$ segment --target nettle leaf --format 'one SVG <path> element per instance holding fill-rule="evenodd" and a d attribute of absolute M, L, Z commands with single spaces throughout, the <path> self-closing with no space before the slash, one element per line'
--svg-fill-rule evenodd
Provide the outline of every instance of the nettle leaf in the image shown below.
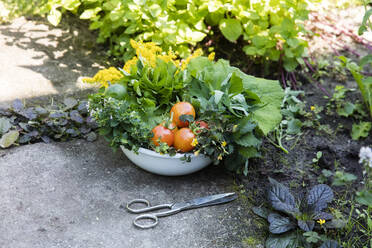
<path fill-rule="evenodd" d="M 298 223 L 297 223 L 299 227 L 303 230 L 307 232 L 310 231 L 312 231 L 315 225 L 315 222 L 311 220 L 310 221 L 298 220 Z"/>
<path fill-rule="evenodd" d="M 269 229 L 271 233 L 276 234 L 280 234 L 288 231 L 295 228 L 294 222 L 293 224 L 290 219 L 286 217 L 284 217 L 280 215 L 275 213 L 272 213 L 268 215 L 268 221 L 270 224 Z"/>
<path fill-rule="evenodd" d="M 328 203 L 330 203 L 333 199 L 334 195 L 332 189 L 328 186 L 324 184 L 320 184 L 315 186 L 309 191 L 307 198 L 307 202 L 313 209 L 313 210 L 317 212 L 322 210 L 326 208 Z"/>
<path fill-rule="evenodd" d="M 235 42 L 239 37 L 242 33 L 242 28 L 240 23 L 241 22 L 235 19 L 221 19 L 219 25 L 219 27 L 221 31 L 225 38 L 232 42 Z"/>
<path fill-rule="evenodd" d="M 19 136 L 19 132 L 15 130 L 5 133 L 1 138 L 0 141 L 0 147 L 3 148 L 7 148 L 14 144 L 17 140 Z"/>
<path fill-rule="evenodd" d="M 0 118 L 0 135 L 1 135 L 9 131 L 9 130 L 12 126 L 12 125 L 9 119 L 7 118 Z"/>
<path fill-rule="evenodd" d="M 336 241 L 332 240 L 328 240 L 324 242 L 319 248 L 342 248 Z"/>
<path fill-rule="evenodd" d="M 296 208 L 295 199 L 291 193 L 290 193 L 289 189 L 280 183 L 275 180 L 271 178 L 269 178 L 270 184 L 270 188 L 268 194 L 268 198 L 271 204 L 275 210 L 281 211 L 290 214 L 298 212 L 298 209 Z"/>
<path fill-rule="evenodd" d="M 265 243 L 265 247 L 268 248 L 295 248 L 299 247 L 296 245 L 299 243 L 298 238 L 295 232 L 288 232 L 290 233 L 286 233 L 279 235 L 273 235 L 271 234 L 267 239 Z"/>

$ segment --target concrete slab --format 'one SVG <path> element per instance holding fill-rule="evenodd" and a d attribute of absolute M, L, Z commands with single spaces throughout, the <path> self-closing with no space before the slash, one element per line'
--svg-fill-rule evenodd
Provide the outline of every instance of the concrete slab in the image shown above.
<path fill-rule="evenodd" d="M 228 204 L 186 211 L 169 217 L 161 218 L 158 227 L 148 230 L 138 230 L 131 224 L 135 215 L 128 213 L 120 205 L 134 198 L 145 198 L 154 204 L 177 202 L 207 195 L 231 191 L 234 187 L 232 177 L 213 165 L 202 171 L 191 175 L 179 177 L 166 177 L 150 174 L 134 166 L 120 151 L 113 153 L 110 147 L 102 140 L 92 143 L 81 140 L 74 141 L 48 144 L 40 143 L 0 151 L 0 247 L 11 248 L 104 247 L 111 248 L 122 247 L 150 248 L 159 247 L 260 247 L 262 246 L 244 246 L 238 233 L 252 225 L 241 219 L 242 210 L 241 201 L 237 200 Z"/>
<path fill-rule="evenodd" d="M 0 102 L 8 102 L 18 98 L 31 98 L 48 95 L 54 95 L 69 94 L 93 87 L 78 80 L 81 76 L 93 76 L 103 64 L 105 59 L 103 53 L 94 48 L 95 37 L 89 30 L 80 28 L 78 23 L 67 24 L 68 18 L 57 27 L 53 27 L 44 20 L 27 20 L 22 17 L 14 20 L 11 24 L 0 24 Z"/>

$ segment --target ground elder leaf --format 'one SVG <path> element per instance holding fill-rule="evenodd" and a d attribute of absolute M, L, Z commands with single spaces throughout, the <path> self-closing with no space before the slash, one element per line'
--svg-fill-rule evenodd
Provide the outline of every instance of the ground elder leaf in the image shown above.
<path fill-rule="evenodd" d="M 13 130 L 6 133 L 1 137 L 0 142 L 0 147 L 3 148 L 7 148 L 14 144 L 17 140 L 19 136 L 19 132 L 15 130 Z"/>
<path fill-rule="evenodd" d="M 219 22 L 219 27 L 221 31 L 225 38 L 232 42 L 235 42 L 239 37 L 242 33 L 242 28 L 240 23 L 241 22 L 235 19 L 221 19 L 220 24 Z"/>

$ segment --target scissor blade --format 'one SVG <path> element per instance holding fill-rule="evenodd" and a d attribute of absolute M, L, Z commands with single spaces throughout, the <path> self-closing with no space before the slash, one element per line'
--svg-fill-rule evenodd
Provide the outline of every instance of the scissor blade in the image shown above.
<path fill-rule="evenodd" d="M 179 209 L 183 210 L 197 208 L 203 207 L 220 204 L 229 202 L 235 200 L 237 197 L 236 193 L 232 192 L 234 193 L 229 193 L 219 194 L 198 198 L 197 198 L 181 203 L 175 203 L 172 207 L 172 209 Z"/>

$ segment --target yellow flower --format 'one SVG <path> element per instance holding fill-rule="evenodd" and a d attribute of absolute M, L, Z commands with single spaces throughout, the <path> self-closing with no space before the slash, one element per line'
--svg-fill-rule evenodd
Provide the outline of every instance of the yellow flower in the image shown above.
<path fill-rule="evenodd" d="M 326 221 L 327 220 L 321 219 L 320 219 L 316 222 L 319 223 L 321 225 L 323 225 Z"/>
<path fill-rule="evenodd" d="M 209 54 L 208 57 L 209 60 L 212 61 L 215 59 L 215 52 L 213 52 Z"/>
<path fill-rule="evenodd" d="M 222 155 L 219 155 L 218 158 L 218 160 L 222 160 Z"/>
<path fill-rule="evenodd" d="M 222 145 L 224 148 L 227 144 L 227 142 L 225 141 L 224 142 L 223 140 Z"/>
<path fill-rule="evenodd" d="M 130 73 L 131 69 L 132 66 L 137 64 L 138 59 L 137 57 L 133 57 L 132 59 L 126 62 L 123 68 L 123 70 L 129 73 Z"/>
<path fill-rule="evenodd" d="M 194 152 L 194 155 L 197 156 L 199 155 L 200 151 L 201 150 L 198 150 Z"/>
<path fill-rule="evenodd" d="M 83 82 L 88 83 L 100 83 L 103 87 L 107 88 L 109 84 L 108 83 L 109 81 L 112 85 L 113 84 L 119 81 L 122 77 L 122 75 L 119 70 L 118 71 L 115 67 L 111 67 L 107 69 L 103 69 L 97 72 L 95 76 L 91 78 L 82 78 Z"/>
<path fill-rule="evenodd" d="M 194 138 L 191 143 L 191 145 L 195 147 L 198 143 L 198 140 L 195 138 Z"/>
<path fill-rule="evenodd" d="M 315 110 L 315 106 L 311 106 L 310 108 L 312 112 L 313 111 Z"/>
<path fill-rule="evenodd" d="M 182 70 L 186 69 L 187 65 L 193 58 L 200 57 L 203 53 L 202 49 L 200 48 L 198 49 L 190 56 L 185 60 L 183 61 L 181 66 Z"/>

